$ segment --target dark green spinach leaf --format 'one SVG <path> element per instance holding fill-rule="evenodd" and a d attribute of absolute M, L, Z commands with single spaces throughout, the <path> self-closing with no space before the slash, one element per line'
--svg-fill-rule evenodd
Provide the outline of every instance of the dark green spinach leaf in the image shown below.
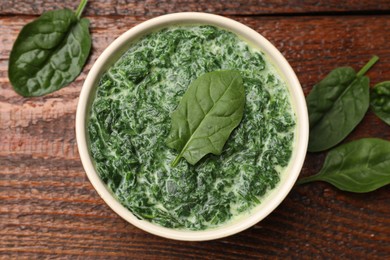
<path fill-rule="evenodd" d="M 73 81 L 80 73 L 89 55 L 91 47 L 91 38 L 89 32 L 89 20 L 85 18 L 80 19 L 81 14 L 87 2 L 86 0 L 82 0 L 76 12 L 75 13 L 68 9 L 49 11 L 43 14 L 37 19 L 23 27 L 16 40 L 10 55 L 8 74 L 11 83 L 16 92 L 23 96 L 39 96 L 53 92 L 63 87 Z"/>
<path fill-rule="evenodd" d="M 183 96 L 178 107 L 172 114 L 172 125 L 169 137 L 166 142 L 169 147 L 178 151 L 179 153 L 175 160 L 172 162 L 172 166 L 176 166 L 182 156 L 191 164 L 194 165 L 209 152 L 217 155 L 221 154 L 224 145 L 234 128 L 238 126 L 242 118 L 245 102 L 245 92 L 241 76 L 239 71 L 227 70 L 225 71 L 216 71 L 204 74 L 192 82 Z"/>
<path fill-rule="evenodd" d="M 324 181 L 330 183 L 339 189 L 352 192 L 360 193 L 369 192 L 377 189 L 390 183 L 390 142 L 384 140 L 373 138 L 365 138 L 342 145 L 330 151 L 327 156 L 323 167 L 318 174 L 299 180 L 298 184 L 308 183 L 314 181 Z"/>
<path fill-rule="evenodd" d="M 370 99 L 371 101 L 371 107 L 375 114 L 382 120 L 387 124 L 390 125 L 390 81 L 386 81 L 376 85 L 372 90 Z"/>
<path fill-rule="evenodd" d="M 375 63 L 379 58 L 375 56 L 356 74 L 352 68 L 348 67 L 337 68 L 327 75 L 322 81 L 315 85 L 306 99 L 309 113 L 310 133 L 308 151 L 315 152 L 326 150 L 334 146 L 343 140 L 356 126 L 363 118 L 369 106 L 369 77 L 363 76 Z"/>

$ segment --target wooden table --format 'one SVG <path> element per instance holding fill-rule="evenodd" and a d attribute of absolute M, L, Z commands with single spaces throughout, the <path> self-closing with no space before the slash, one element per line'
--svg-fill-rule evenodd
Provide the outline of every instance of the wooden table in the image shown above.
<path fill-rule="evenodd" d="M 32 20 L 44 11 L 66 7 L 75 9 L 79 3 L 66 1 L 48 0 L 35 1 L 27 0 L 1 0 L 0 10 L 0 258 L 43 258 L 50 257 L 73 258 L 148 258 L 163 259 L 206 258 L 242 259 L 276 257 L 380 259 L 390 259 L 390 185 L 368 194 L 355 194 L 339 191 L 326 183 L 316 183 L 295 187 L 281 205 L 268 217 L 253 227 L 234 236 L 210 242 L 179 242 L 158 237 L 142 231 L 123 220 L 110 209 L 97 194 L 88 180 L 79 159 L 75 136 L 75 114 L 79 93 L 84 80 L 93 63 L 101 53 L 116 37 L 137 24 L 150 18 L 163 14 L 182 11 L 202 11 L 228 16 L 249 26 L 265 36 L 283 53 L 298 75 L 306 95 L 313 85 L 335 67 L 349 65 L 359 70 L 375 53 L 381 59 L 369 73 L 371 84 L 390 79 L 390 0 L 366 0 L 270 1 L 266 2 L 249 0 L 235 1 L 184 0 L 116 1 L 90 0 L 84 14 L 90 19 L 93 42 L 92 53 L 82 73 L 70 86 L 47 96 L 36 98 L 24 98 L 14 93 L 7 76 L 8 57 L 14 41 L 23 25 Z M 364 120 L 346 141 L 371 136 L 390 140 L 390 127 L 384 124 L 369 111 Z M 308 154 L 301 176 L 306 176 L 316 173 L 322 165 L 325 153 Z"/>

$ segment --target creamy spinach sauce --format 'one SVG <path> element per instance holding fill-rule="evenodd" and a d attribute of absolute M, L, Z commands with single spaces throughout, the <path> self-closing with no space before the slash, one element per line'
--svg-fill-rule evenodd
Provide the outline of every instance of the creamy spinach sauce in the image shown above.
<path fill-rule="evenodd" d="M 286 84 L 265 56 L 232 33 L 212 26 L 174 26 L 150 34 L 135 42 L 125 54 L 102 76 L 92 105 L 88 124 L 89 146 L 98 174 L 121 203 L 139 218 L 170 228 L 197 230 L 217 227 L 246 214 L 261 202 L 266 193 L 277 185 L 290 160 L 294 140 L 295 118 Z M 194 166 L 187 163 L 183 158 L 176 167 L 169 166 L 178 153 L 166 146 L 165 141 L 170 131 L 171 121 L 170 117 L 190 83 L 204 73 L 222 69 L 234 69 L 240 71 L 245 87 L 246 101 L 243 119 L 228 140 L 221 156 L 208 155 Z"/>

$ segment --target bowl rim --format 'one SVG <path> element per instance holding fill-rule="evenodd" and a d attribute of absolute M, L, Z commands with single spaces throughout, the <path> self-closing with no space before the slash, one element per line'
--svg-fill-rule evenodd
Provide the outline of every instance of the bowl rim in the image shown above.
<path fill-rule="evenodd" d="M 280 204 L 290 191 L 295 183 L 302 168 L 306 153 L 309 133 L 307 108 L 302 88 L 296 75 L 284 56 L 265 38 L 260 34 L 247 26 L 236 21 L 222 16 L 207 13 L 193 12 L 182 12 L 159 16 L 138 24 L 121 35 L 106 48 L 94 63 L 85 80 L 79 98 L 76 115 L 76 134 L 77 144 L 81 161 L 88 178 L 99 195 L 111 209 L 128 222 L 141 229 L 155 235 L 176 240 L 189 241 L 203 241 L 221 238 L 235 234 L 256 224 L 267 216 Z M 86 123 L 89 102 L 91 99 L 90 92 L 93 91 L 105 65 L 112 59 L 113 54 L 119 51 L 125 45 L 143 35 L 157 29 L 178 24 L 210 24 L 234 32 L 263 51 L 284 78 L 289 89 L 292 105 L 295 110 L 297 120 L 295 148 L 289 165 L 288 174 L 273 191 L 277 190 L 277 194 L 267 195 L 264 201 L 260 204 L 262 210 L 256 210 L 242 220 L 214 229 L 208 229 L 200 231 L 178 230 L 163 227 L 148 221 L 138 219 L 114 197 L 100 178 L 95 169 L 88 149 Z"/>

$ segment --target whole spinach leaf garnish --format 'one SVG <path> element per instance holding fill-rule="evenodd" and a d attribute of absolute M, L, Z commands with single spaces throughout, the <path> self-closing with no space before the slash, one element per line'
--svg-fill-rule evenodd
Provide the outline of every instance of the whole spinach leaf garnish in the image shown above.
<path fill-rule="evenodd" d="M 32 22 L 25 25 L 19 34 L 13 46 L 10 56 L 8 73 L 10 81 L 15 91 L 23 96 L 41 96 L 55 91 L 65 86 L 74 80 L 80 73 L 89 55 L 91 47 L 91 39 L 89 31 L 89 20 L 85 18 L 80 18 L 83 10 L 88 0 L 82 0 L 78 8 L 75 13 L 68 9 L 57 10 L 44 13 L 37 19 Z"/>
<path fill-rule="evenodd" d="M 390 125 L 390 81 L 386 81 L 384 82 L 378 83 L 373 89 L 371 93 L 370 102 L 371 107 L 375 114 L 382 120 L 387 124 Z"/>
<path fill-rule="evenodd" d="M 331 150 L 326 157 L 323 167 L 318 174 L 298 180 L 298 184 L 308 183 L 314 181 L 324 181 L 333 185 L 342 190 L 359 193 L 369 192 L 377 189 L 390 183 L 390 142 L 385 140 L 374 138 L 365 138 L 345 144 Z"/>
<path fill-rule="evenodd" d="M 351 67 L 343 67 L 337 68 L 328 74 L 324 79 L 314 86 L 312 90 L 306 99 L 309 113 L 310 133 L 309 140 L 308 151 L 315 152 L 326 150 L 334 146 L 343 140 L 356 126 L 363 118 L 369 106 L 369 78 L 363 75 L 377 62 L 378 57 L 374 56 L 357 74 Z"/>
<path fill-rule="evenodd" d="M 238 126 L 243 116 L 243 112 L 245 103 L 245 92 L 241 76 L 238 71 L 230 70 L 224 71 L 216 71 L 204 74 L 199 77 L 191 83 L 182 98 L 177 108 L 172 114 L 172 125 L 171 130 L 166 142 L 169 147 L 180 152 L 172 163 L 172 166 L 176 166 L 182 156 L 191 164 L 194 165 L 203 157 L 209 153 L 220 155 L 224 145 L 234 128 Z"/>

